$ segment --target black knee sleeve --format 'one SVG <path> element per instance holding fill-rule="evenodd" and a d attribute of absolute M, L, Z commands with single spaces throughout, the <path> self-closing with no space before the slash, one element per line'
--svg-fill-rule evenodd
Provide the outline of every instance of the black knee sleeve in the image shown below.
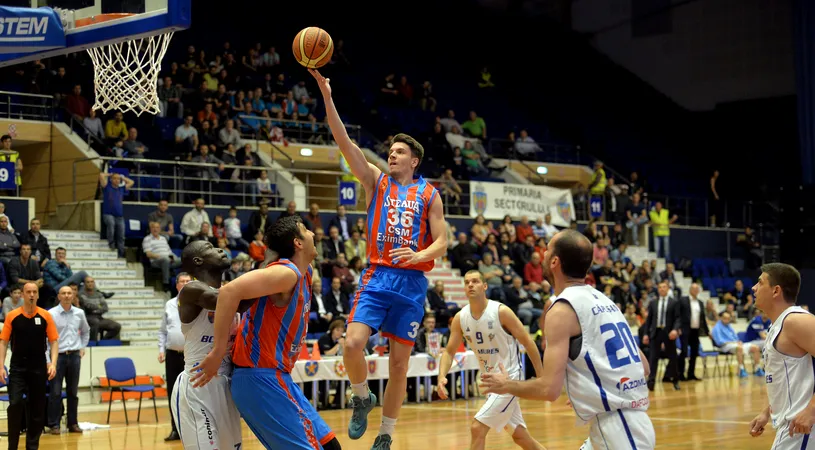
<path fill-rule="evenodd" d="M 325 450 L 341 450 L 342 447 L 336 437 L 321 447 Z"/>

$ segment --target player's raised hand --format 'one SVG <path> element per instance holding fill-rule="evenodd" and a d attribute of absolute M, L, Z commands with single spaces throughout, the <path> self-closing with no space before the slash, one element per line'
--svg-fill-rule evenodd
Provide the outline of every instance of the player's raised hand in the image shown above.
<path fill-rule="evenodd" d="M 314 69 L 308 69 L 309 73 L 314 77 L 317 82 L 319 88 L 324 97 L 330 97 L 332 93 L 330 83 L 330 79 L 322 76 L 318 70 Z"/>
<path fill-rule="evenodd" d="M 750 422 L 750 433 L 752 437 L 757 437 L 763 434 L 765 427 L 768 422 L 770 418 L 765 409 Z M 789 428 L 792 430 L 792 427 Z"/>
<path fill-rule="evenodd" d="M 219 368 L 223 358 L 223 355 L 216 355 L 214 347 L 199 365 L 191 369 L 191 380 L 195 388 L 204 386 L 210 382 L 217 374 Z"/>
<path fill-rule="evenodd" d="M 401 248 L 392 249 L 388 255 L 393 259 L 394 264 L 402 264 L 413 265 L 417 264 L 421 262 L 420 256 L 409 247 L 399 247 Z"/>
<path fill-rule="evenodd" d="M 495 373 L 484 373 L 481 377 L 481 389 L 484 393 L 503 394 L 508 393 L 508 383 L 509 379 L 508 374 L 502 363 L 499 363 L 499 372 Z"/>
<path fill-rule="evenodd" d="M 794 417 L 789 426 L 789 434 L 791 438 L 796 434 L 810 434 L 815 423 L 815 411 L 809 406 Z"/>
<path fill-rule="evenodd" d="M 444 400 L 448 398 L 448 392 L 446 388 L 447 381 L 447 377 L 439 377 L 437 387 L 436 389 L 440 399 Z"/>

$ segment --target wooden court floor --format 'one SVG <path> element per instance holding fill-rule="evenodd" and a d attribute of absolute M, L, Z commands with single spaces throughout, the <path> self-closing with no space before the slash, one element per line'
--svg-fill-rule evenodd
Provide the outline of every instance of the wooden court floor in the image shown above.
<path fill-rule="evenodd" d="M 767 402 L 763 378 L 752 377 L 742 380 L 736 377 L 710 378 L 701 382 L 683 383 L 681 391 L 675 392 L 669 383 L 659 387 L 652 393 L 649 414 L 656 428 L 657 448 L 698 450 L 707 449 L 769 449 L 775 433 L 769 425 L 763 437 L 753 438 L 748 433 L 750 421 Z M 482 404 L 483 398 L 466 401 L 405 404 L 399 419 L 393 450 L 463 449 L 469 446 L 469 425 L 472 417 Z M 136 424 L 136 403 L 130 401 L 128 408 L 132 424 L 125 426 L 123 412 L 114 412 L 111 418 L 111 428 L 89 431 L 81 435 L 63 433 L 59 436 L 43 435 L 39 447 L 46 450 L 59 449 L 110 450 L 182 449 L 180 442 L 167 444 L 162 440 L 169 432 L 169 414 L 165 401 L 159 411 L 160 424 L 156 424 L 150 407 L 142 411 L 141 424 Z M 575 426 L 574 415 L 562 397 L 557 403 L 521 401 L 526 422 L 532 434 L 549 450 L 577 450 L 587 435 L 587 429 Z M 370 415 L 369 432 L 359 441 L 349 441 L 346 430 L 351 410 L 323 412 L 323 416 L 336 433 L 344 449 L 369 449 L 376 435 L 382 408 L 376 408 Z M 489 434 L 486 449 L 509 449 L 516 448 L 506 432 Z M 84 412 L 82 406 L 78 417 L 81 422 L 104 423 L 106 414 L 96 404 L 91 412 Z M 243 449 L 263 449 L 260 444 L 244 424 Z M 21 437 L 20 448 L 24 445 Z"/>

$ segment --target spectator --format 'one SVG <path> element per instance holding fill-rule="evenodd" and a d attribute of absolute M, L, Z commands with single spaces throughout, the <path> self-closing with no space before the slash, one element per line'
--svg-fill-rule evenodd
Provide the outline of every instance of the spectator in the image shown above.
<path fill-rule="evenodd" d="M 477 256 L 476 256 L 478 249 L 476 245 L 468 241 L 467 234 L 462 232 L 458 236 L 459 244 L 454 247 L 450 253 L 450 259 L 452 267 L 459 269 L 463 273 L 477 268 Z"/>
<path fill-rule="evenodd" d="M 89 102 L 85 97 L 81 95 L 81 85 L 77 84 L 73 87 L 72 93 L 66 97 L 66 109 L 78 119 L 83 119 L 89 116 L 91 109 Z"/>
<path fill-rule="evenodd" d="M 121 111 L 116 111 L 113 119 L 108 120 L 105 125 L 105 138 L 110 141 L 123 140 L 128 137 L 128 129 L 125 122 L 123 120 L 123 115 Z"/>
<path fill-rule="evenodd" d="M 422 327 L 418 330 L 415 347 L 414 346 L 415 353 L 425 353 L 435 357 L 439 355 L 444 347 L 446 347 L 447 341 L 444 335 L 435 330 L 436 322 L 436 317 L 431 313 L 424 316 Z"/>
<path fill-rule="evenodd" d="M 344 337 L 345 331 L 345 324 L 344 320 L 338 319 L 330 323 L 327 334 L 326 333 L 318 339 L 318 346 L 322 355 L 329 356 L 341 356 L 343 352 L 345 341 Z"/>
<path fill-rule="evenodd" d="M 248 250 L 249 245 L 242 237 L 240 220 L 237 216 L 237 210 L 234 206 L 229 209 L 229 217 L 224 220 L 224 223 L 226 231 L 226 235 L 230 248 L 244 250 Z"/>
<path fill-rule="evenodd" d="M 363 265 L 367 265 L 366 248 L 367 246 L 366 241 L 361 239 L 360 232 L 357 230 L 352 230 L 350 239 L 345 241 L 344 248 L 346 257 L 352 259 L 356 257 L 362 261 Z"/>
<path fill-rule="evenodd" d="M 516 238 L 518 242 L 525 242 L 528 236 L 534 237 L 535 235 L 534 231 L 532 227 L 529 223 L 528 217 L 524 215 L 520 219 L 519 223 L 516 227 Z"/>
<path fill-rule="evenodd" d="M 659 277 L 660 281 L 667 281 L 671 290 L 676 298 L 680 298 L 682 293 L 676 279 L 675 266 L 671 261 L 666 264 L 666 270 L 660 273 Z"/>
<path fill-rule="evenodd" d="M 224 128 L 219 131 L 219 139 L 221 147 L 227 147 L 232 144 L 234 149 L 239 145 L 240 141 L 240 134 L 237 129 L 234 128 L 234 120 L 230 119 L 226 121 Z M 233 162 L 229 164 L 235 164 Z"/>
<path fill-rule="evenodd" d="M 174 223 L 174 216 L 168 211 L 169 207 L 169 202 L 165 199 L 161 199 L 158 203 L 157 209 L 150 213 L 147 218 L 148 224 L 151 222 L 159 223 L 161 235 L 166 237 L 172 248 L 180 248 L 183 243 L 183 237 L 175 234 Z"/>
<path fill-rule="evenodd" d="M 543 283 L 543 267 L 541 264 L 541 255 L 537 252 L 532 252 L 531 259 L 524 267 L 524 281 L 526 284 L 535 283 L 539 285 Z"/>
<path fill-rule="evenodd" d="M 323 242 L 324 252 L 324 259 L 330 262 L 337 260 L 339 254 L 344 254 L 345 249 L 345 245 L 340 236 L 338 228 L 336 226 L 332 226 L 329 230 L 329 238 Z"/>
<path fill-rule="evenodd" d="M 84 118 L 83 122 L 84 126 L 90 135 L 100 139 L 104 139 L 104 129 L 101 121 L 97 115 L 96 110 L 90 108 L 88 116 Z"/>
<path fill-rule="evenodd" d="M 180 258 L 177 258 L 173 253 L 166 237 L 160 234 L 161 228 L 159 222 L 150 222 L 149 227 L 150 233 L 143 239 L 142 248 L 145 255 L 148 259 L 152 268 L 160 269 L 162 273 L 162 281 L 165 291 L 170 292 L 170 283 L 171 271 L 181 266 Z"/>
<path fill-rule="evenodd" d="M 482 276 L 488 286 L 486 294 L 488 298 L 492 299 L 503 300 L 503 282 L 502 277 L 504 273 L 500 267 L 494 263 L 493 255 L 490 253 L 484 253 L 482 259 L 479 263 L 478 269 Z"/>
<path fill-rule="evenodd" d="M 148 152 L 148 148 L 140 141 L 138 139 L 138 130 L 134 127 L 130 127 L 128 137 L 123 143 L 123 147 L 126 152 L 129 158 L 140 159 L 145 159 L 144 154 Z"/>
<path fill-rule="evenodd" d="M 755 317 L 751 320 L 745 333 L 745 342 L 755 346 L 761 351 L 764 347 L 769 330 L 772 323 L 770 319 L 764 313 L 757 310 Z"/>
<path fill-rule="evenodd" d="M 0 261 L 4 266 L 8 266 L 9 262 L 14 258 L 16 252 L 20 247 L 20 243 L 17 238 L 16 235 L 9 230 L 9 221 L 7 217 L 0 217 Z"/>
<path fill-rule="evenodd" d="M 343 292 L 349 294 L 354 291 L 354 285 L 355 281 L 353 276 L 351 273 L 348 261 L 345 253 L 339 253 L 335 261 L 333 261 L 333 266 L 331 269 L 331 276 L 336 277 L 340 279 Z"/>
<path fill-rule="evenodd" d="M 94 277 L 87 276 L 84 282 L 84 289 L 79 293 L 80 307 L 85 311 L 86 317 L 90 327 L 90 340 L 97 341 L 100 333 L 102 333 L 102 340 L 117 339 L 122 326 L 117 322 L 107 318 L 103 318 L 102 315 L 108 312 L 108 307 L 103 294 L 96 289 Z"/>
<path fill-rule="evenodd" d="M 30 229 L 22 234 L 20 239 L 21 243 L 26 243 L 30 245 L 32 250 L 32 258 L 40 264 L 40 266 L 44 268 L 45 264 L 51 259 L 51 253 L 49 244 L 47 238 L 40 233 L 41 225 L 39 218 L 33 218 L 30 222 Z"/>
<path fill-rule="evenodd" d="M 41 289 L 44 283 L 39 264 L 31 258 L 31 246 L 23 243 L 20 247 L 20 253 L 19 257 L 15 257 L 8 263 L 9 281 L 12 285 L 30 283 L 36 284 Z M 0 220 L 0 225 L 2 224 L 2 220 Z"/>
<path fill-rule="evenodd" d="M 461 129 L 467 132 L 469 136 L 475 138 L 479 138 L 483 140 L 487 140 L 487 128 L 484 119 L 478 116 L 475 111 L 470 111 L 469 116 L 469 120 L 465 122 L 461 125 Z"/>
<path fill-rule="evenodd" d="M 743 280 L 737 279 L 734 284 L 734 288 L 728 292 L 725 292 L 722 298 L 725 304 L 732 304 L 738 316 L 748 318 L 752 316 L 754 300 L 753 296 L 750 291 L 744 288 Z"/>
<path fill-rule="evenodd" d="M 320 215 L 320 209 L 318 203 L 313 203 L 310 205 L 309 212 L 305 216 L 304 221 L 307 228 L 312 231 L 316 230 L 316 228 L 323 228 L 322 219 Z"/>
<path fill-rule="evenodd" d="M 350 238 L 352 226 L 351 220 L 346 214 L 346 207 L 343 205 L 339 205 L 336 210 L 337 214 L 329 223 L 329 232 L 331 227 L 336 227 L 338 230 L 340 235 L 343 240 L 347 240 Z M 374 238 L 369 236 L 369 240 Z"/>
<path fill-rule="evenodd" d="M 317 319 L 310 319 L 309 331 L 318 332 L 323 332 L 327 330 L 333 318 L 333 313 L 328 310 L 322 291 L 322 282 L 320 278 L 313 279 L 312 288 L 311 312 L 317 314 Z"/>
<path fill-rule="evenodd" d="M 758 347 L 750 343 L 745 343 L 739 340 L 737 334 L 730 323 L 732 319 L 730 313 L 725 312 L 721 314 L 720 320 L 715 325 L 712 330 L 711 337 L 715 345 L 719 347 L 720 352 L 724 353 L 735 354 L 739 365 L 739 378 L 745 378 L 748 376 L 744 364 L 744 356 L 749 353 L 752 357 L 756 376 L 762 376 L 766 375 L 760 365 L 760 352 Z"/>
<path fill-rule="evenodd" d="M 504 288 L 504 294 L 506 299 L 505 303 L 518 317 L 525 325 L 529 326 L 532 333 L 537 329 L 538 320 L 542 314 L 542 309 L 534 308 L 532 295 L 523 285 L 523 280 L 519 277 L 515 277 L 510 285 Z"/>
<path fill-rule="evenodd" d="M 167 117 L 168 113 L 180 119 L 183 117 L 184 108 L 183 103 L 181 100 L 182 93 L 179 87 L 173 85 L 173 79 L 169 76 L 165 76 L 163 85 L 157 89 L 157 93 L 160 103 L 160 108 L 159 117 Z"/>
<path fill-rule="evenodd" d="M 174 136 L 175 136 L 175 141 L 179 152 L 187 154 L 191 154 L 199 145 L 198 131 L 193 125 L 193 118 L 191 115 L 187 115 L 184 119 L 184 123 L 176 128 Z"/>
<path fill-rule="evenodd" d="M 259 232 L 264 233 L 267 228 L 271 225 L 271 216 L 269 210 L 269 203 L 263 199 L 258 206 L 258 210 L 254 211 L 250 217 L 248 231 L 253 236 Z M 290 202 L 289 204 L 290 208 L 294 202 Z"/>
<path fill-rule="evenodd" d="M 323 297 L 326 302 L 326 309 L 331 313 L 333 318 L 337 319 L 338 318 L 346 319 L 351 311 L 348 294 L 342 290 L 342 281 L 340 277 L 333 277 L 331 280 L 331 288 L 327 296 Z"/>
<path fill-rule="evenodd" d="M 263 242 L 263 238 L 264 234 L 259 231 L 254 235 L 254 240 L 250 243 L 248 252 L 250 257 L 256 262 L 260 263 L 264 261 L 267 247 Z"/>
<path fill-rule="evenodd" d="M 59 304 L 48 311 L 52 318 L 58 334 L 58 356 L 56 362 L 56 373 L 50 384 L 50 391 L 48 407 L 47 422 L 51 434 L 60 435 L 60 421 L 63 407 L 62 396 L 62 388 L 64 379 L 67 398 L 67 428 L 70 433 L 83 433 L 78 424 L 78 386 L 80 377 L 81 359 L 89 342 L 89 326 L 83 310 L 74 306 L 73 290 L 67 284 L 58 289 Z M 60 250 L 56 251 L 58 259 Z"/>
<path fill-rule="evenodd" d="M 639 228 L 643 225 L 647 224 L 649 220 L 646 211 L 645 207 L 641 202 L 639 193 L 634 193 L 632 196 L 632 201 L 625 212 L 627 220 L 626 223 L 626 227 L 631 230 L 631 233 L 633 245 L 640 245 L 639 238 Z"/>
<path fill-rule="evenodd" d="M 199 197 L 193 202 L 194 208 L 189 211 L 183 216 L 180 228 L 181 232 L 188 237 L 197 235 L 200 233 L 203 223 L 211 224 L 208 214 L 205 209 L 205 203 L 204 199 Z M 211 231 L 208 237 L 212 236 Z"/>
<path fill-rule="evenodd" d="M 3 300 L 2 305 L 2 315 L 3 319 L 13 310 L 22 306 L 23 302 L 22 293 L 22 285 L 18 283 L 19 284 L 12 284 L 9 289 L 10 295 Z"/>
<path fill-rule="evenodd" d="M 426 311 L 432 312 L 441 324 L 447 325 L 459 310 L 460 309 L 447 303 L 444 291 L 444 282 L 438 279 L 434 284 L 433 288 L 428 290 L 427 299 Z"/>
<path fill-rule="evenodd" d="M 10 135 L 3 135 L 0 139 L 0 145 L 2 145 L 2 151 L 0 151 L 0 162 L 10 162 L 15 163 L 15 182 L 18 191 L 21 188 L 22 180 L 23 163 L 18 151 L 12 150 L 12 139 Z M 5 195 L 13 196 L 17 196 L 17 192 L 11 192 L 7 191 Z"/>
<path fill-rule="evenodd" d="M 4 217 L 8 219 L 9 223 L 8 228 L 10 232 L 15 233 L 14 227 L 12 226 L 11 219 L 5 213 L 5 204 L 1 202 L 0 203 L 0 217 Z"/>
<path fill-rule="evenodd" d="M 46 383 L 55 376 L 58 356 L 58 334 L 52 317 L 47 311 L 37 306 L 38 296 L 38 286 L 32 283 L 27 283 L 24 288 L 24 302 L 22 307 L 14 310 L 7 315 L 0 336 L 0 360 L 5 361 L 9 344 L 11 343 L 11 359 L 8 374 L 4 366 L 0 371 L 0 379 L 8 380 L 8 448 L 17 450 L 24 419 L 26 417 L 26 449 L 39 449 L 39 442 L 46 420 Z M 47 362 L 45 348 L 50 343 L 50 363 Z"/>
<path fill-rule="evenodd" d="M 105 227 L 108 244 L 111 249 L 118 249 L 118 257 L 125 257 L 124 235 L 125 233 L 125 227 L 123 213 L 123 199 L 125 192 L 131 188 L 134 184 L 132 180 L 118 173 L 101 172 L 99 178 L 99 182 L 102 189 L 103 202 L 102 207 L 102 216 Z"/>
<path fill-rule="evenodd" d="M 64 286 L 74 283 L 81 283 L 88 274 L 84 271 L 80 271 L 74 274 L 66 258 L 66 248 L 59 247 L 55 251 L 55 259 L 49 260 L 44 269 L 44 282 L 57 292 Z"/>
<path fill-rule="evenodd" d="M 676 214 L 670 217 L 668 209 L 664 209 L 661 202 L 657 201 L 654 209 L 649 213 L 650 221 L 654 238 L 654 248 L 657 256 L 663 256 L 667 262 L 670 260 L 670 226 L 677 221 L 678 217 Z"/>

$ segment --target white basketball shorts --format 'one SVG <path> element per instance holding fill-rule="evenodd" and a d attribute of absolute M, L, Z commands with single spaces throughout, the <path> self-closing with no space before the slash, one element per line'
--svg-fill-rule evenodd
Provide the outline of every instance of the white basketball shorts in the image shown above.
<path fill-rule="evenodd" d="M 811 450 L 815 449 L 815 439 L 810 436 L 812 435 L 795 434 L 791 439 L 789 435 L 789 421 L 776 429 L 776 434 L 772 449 L 775 450 Z"/>
<path fill-rule="evenodd" d="M 589 440 L 594 450 L 619 450 L 624 449 L 653 450 L 655 446 L 655 432 L 651 421 L 646 412 L 637 410 L 616 410 L 597 415 L 590 423 L 590 431 Z"/>
<path fill-rule="evenodd" d="M 506 429 L 510 434 L 514 433 L 516 427 L 521 426 L 526 427 L 521 411 L 519 403 L 519 398 L 507 394 L 501 395 L 489 394 L 485 403 L 475 416 L 476 420 L 493 429 L 499 431 Z"/>
<path fill-rule="evenodd" d="M 189 373 L 185 371 L 178 375 L 170 400 L 172 412 L 185 450 L 202 449 L 217 450 L 215 449 L 229 450 L 239 448 L 242 441 L 240 415 L 233 402 L 229 378 L 221 375 L 215 377 L 205 386 L 196 388 L 191 385 Z"/>

